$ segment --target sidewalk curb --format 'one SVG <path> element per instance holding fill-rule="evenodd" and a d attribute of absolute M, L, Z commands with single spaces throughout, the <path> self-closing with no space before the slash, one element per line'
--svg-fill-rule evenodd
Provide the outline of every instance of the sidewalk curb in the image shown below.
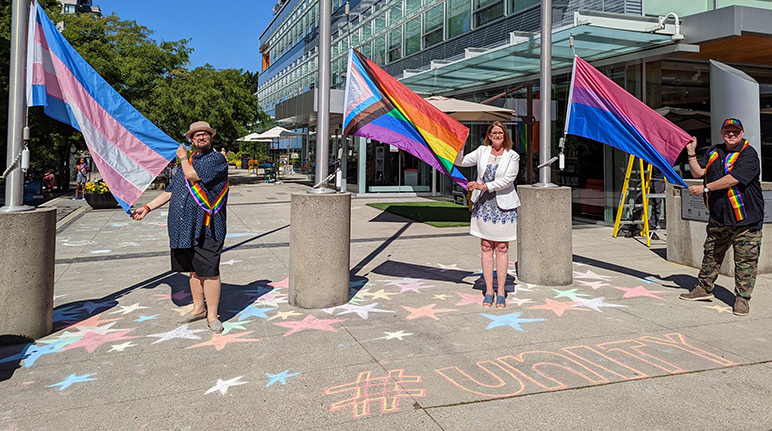
<path fill-rule="evenodd" d="M 86 212 L 91 208 L 85 207 L 80 207 L 57 222 L 56 227 L 56 232 L 57 234 L 64 230 L 68 225 L 76 220 L 82 216 Z"/>

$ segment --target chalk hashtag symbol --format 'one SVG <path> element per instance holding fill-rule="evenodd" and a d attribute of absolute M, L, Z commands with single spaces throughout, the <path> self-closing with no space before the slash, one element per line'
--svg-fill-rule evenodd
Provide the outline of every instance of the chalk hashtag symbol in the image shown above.
<path fill-rule="evenodd" d="M 389 370 L 387 377 L 372 378 L 372 371 L 359 373 L 356 381 L 342 385 L 325 389 L 325 395 L 331 395 L 352 391 L 354 396 L 331 404 L 330 411 L 336 411 L 349 407 L 353 407 L 353 414 L 355 418 L 370 414 L 370 404 L 374 402 L 381 402 L 381 412 L 386 413 L 399 410 L 399 398 L 404 397 L 425 397 L 425 389 L 404 389 L 401 384 L 421 382 L 421 376 L 404 376 L 404 369 Z"/>

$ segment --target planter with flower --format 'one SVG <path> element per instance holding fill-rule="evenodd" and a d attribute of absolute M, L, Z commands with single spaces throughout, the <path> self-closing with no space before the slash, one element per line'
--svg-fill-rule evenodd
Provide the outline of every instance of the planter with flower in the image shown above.
<path fill-rule="evenodd" d="M 88 182 L 85 186 L 85 199 L 90 206 L 95 209 L 114 208 L 119 205 L 106 184 L 101 180 L 97 182 Z"/>

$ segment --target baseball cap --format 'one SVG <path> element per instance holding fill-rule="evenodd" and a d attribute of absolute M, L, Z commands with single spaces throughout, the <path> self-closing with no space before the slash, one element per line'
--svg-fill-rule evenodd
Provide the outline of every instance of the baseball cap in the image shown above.
<path fill-rule="evenodd" d="M 721 128 L 722 130 L 727 127 L 732 126 L 738 127 L 742 130 L 744 130 L 743 126 L 740 120 L 735 118 L 729 118 L 725 120 L 724 121 Z"/>

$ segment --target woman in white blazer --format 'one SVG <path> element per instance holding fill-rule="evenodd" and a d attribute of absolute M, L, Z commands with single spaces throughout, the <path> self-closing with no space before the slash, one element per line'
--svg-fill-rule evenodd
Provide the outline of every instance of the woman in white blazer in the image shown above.
<path fill-rule="evenodd" d="M 497 276 L 496 306 L 503 309 L 506 305 L 505 286 L 509 264 L 508 257 L 509 241 L 516 240 L 517 207 L 521 204 L 514 185 L 519 169 L 519 155 L 512 149 L 513 143 L 506 127 L 501 122 L 494 122 L 488 128 L 485 138 L 484 144 L 469 154 L 457 157 L 455 164 L 462 167 L 477 166 L 477 179 L 468 183 L 468 187 L 472 192 L 471 199 L 473 203 L 470 225 L 470 234 L 481 238 L 481 257 L 483 273 L 486 288 L 483 306 L 490 307 L 493 303 L 494 290 L 493 285 L 494 259 Z"/>

